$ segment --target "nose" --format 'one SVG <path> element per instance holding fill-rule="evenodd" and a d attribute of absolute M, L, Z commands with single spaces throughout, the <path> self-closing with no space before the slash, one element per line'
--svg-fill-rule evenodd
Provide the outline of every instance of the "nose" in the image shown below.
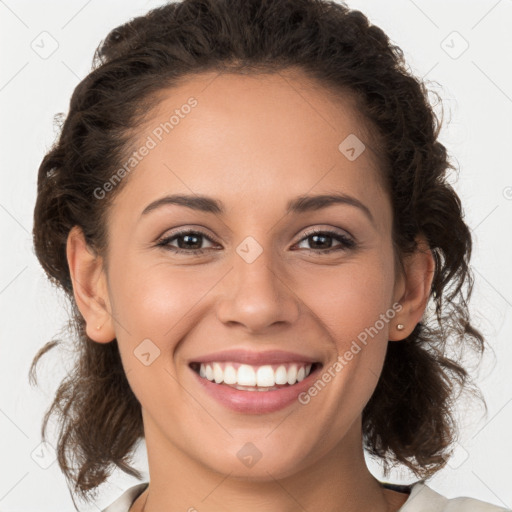
<path fill-rule="evenodd" d="M 238 255 L 234 257 L 233 267 L 223 282 L 222 298 L 217 304 L 217 318 L 226 325 L 239 325 L 252 334 L 266 332 L 270 327 L 290 325 L 296 322 L 303 307 L 302 302 L 293 289 L 293 285 L 280 265 L 272 262 L 270 254 L 272 250 L 264 250 L 256 259 L 250 263 Z"/>

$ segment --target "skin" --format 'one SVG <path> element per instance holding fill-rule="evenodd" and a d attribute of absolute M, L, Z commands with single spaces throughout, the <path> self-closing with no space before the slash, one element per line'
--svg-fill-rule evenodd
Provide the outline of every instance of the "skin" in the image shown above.
<path fill-rule="evenodd" d="M 365 465 L 361 433 L 361 412 L 374 391 L 382 368 L 388 342 L 398 342 L 409 335 L 425 311 L 435 263 L 423 237 L 417 237 L 422 249 L 405 260 L 405 273 L 395 273 L 391 237 L 392 215 L 390 199 L 380 184 L 378 162 L 349 98 L 339 98 L 298 73 L 246 76 L 204 73 L 163 92 L 160 103 L 138 130 L 136 148 L 142 145 L 148 134 L 193 95 L 199 104 L 138 164 L 113 202 L 108 219 L 109 246 L 106 260 L 86 247 L 80 228 L 73 228 L 68 238 L 67 252 L 76 302 L 87 323 L 87 335 L 97 343 L 108 343 L 117 338 L 125 372 L 142 408 L 151 487 L 137 499 L 131 510 L 151 512 L 159 510 L 251 511 L 288 512 L 303 510 L 354 511 L 397 511 L 408 495 L 383 489 Z M 282 410 L 262 415 L 248 415 L 228 410 L 205 394 L 187 364 L 193 357 L 230 348 L 257 350 L 283 349 L 313 356 L 327 367 L 348 350 L 352 341 L 398 301 L 403 307 L 307 406 L 297 402 Z M 359 208 L 336 204 L 312 212 L 285 214 L 285 204 L 297 195 L 342 192 L 355 197 L 370 209 L 374 223 Z M 140 218 L 147 204 L 169 193 L 209 195 L 225 203 L 223 215 L 194 211 L 179 205 L 166 205 Z M 198 229 L 213 239 L 201 238 L 188 244 L 206 249 L 205 255 L 176 254 L 154 244 L 179 229 Z M 311 227 L 342 233 L 358 243 L 356 248 L 345 248 L 334 238 L 316 244 L 304 233 Z M 351 132 L 369 145 L 355 161 L 349 161 L 337 147 Z M 235 250 L 248 235 L 255 239 L 264 252 L 249 265 Z M 132 352 L 148 337 L 161 353 L 148 367 L 141 363 Z M 241 463 L 236 452 L 249 441 L 261 451 L 261 459 L 250 468 Z M 339 247 L 343 249 L 322 255 L 322 248 Z M 178 248 L 178 238 L 169 244 Z"/>

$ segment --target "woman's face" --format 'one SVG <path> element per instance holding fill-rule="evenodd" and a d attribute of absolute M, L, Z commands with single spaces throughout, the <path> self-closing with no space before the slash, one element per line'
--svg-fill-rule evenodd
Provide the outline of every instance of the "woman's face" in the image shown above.
<path fill-rule="evenodd" d="M 239 76 L 204 74 L 165 92 L 134 144 L 139 160 L 110 208 L 107 281 L 109 305 L 127 379 L 141 404 L 149 456 L 162 460 L 191 460 L 221 473 L 263 479 L 285 477 L 329 456 L 360 452 L 360 421 L 362 410 L 374 391 L 381 371 L 397 302 L 403 290 L 395 274 L 391 235 L 392 214 L 389 198 L 381 187 L 374 156 L 348 100 L 337 101 L 325 90 L 293 75 Z M 342 202 L 302 201 L 297 198 L 339 194 L 351 199 Z M 189 196 L 189 207 L 182 201 L 161 200 L 174 195 Z M 296 385 L 294 374 L 313 371 Z M 235 378 L 239 384 L 257 387 L 235 389 Z M 199 375 L 201 361 L 207 377 Z"/>

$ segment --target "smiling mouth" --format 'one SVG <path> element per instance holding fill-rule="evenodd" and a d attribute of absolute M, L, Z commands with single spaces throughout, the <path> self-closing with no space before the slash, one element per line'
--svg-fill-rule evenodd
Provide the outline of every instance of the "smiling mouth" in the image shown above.
<path fill-rule="evenodd" d="M 302 362 L 260 365 L 251 365 L 226 361 L 212 362 L 205 363 L 194 362 L 189 365 L 201 378 L 222 386 L 227 386 L 244 391 L 271 391 L 293 386 L 303 380 L 321 367 L 321 362 L 307 363 Z"/>

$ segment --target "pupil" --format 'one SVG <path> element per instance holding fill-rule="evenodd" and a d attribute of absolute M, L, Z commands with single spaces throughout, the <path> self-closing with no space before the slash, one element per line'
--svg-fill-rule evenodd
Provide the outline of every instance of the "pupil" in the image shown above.
<path fill-rule="evenodd" d="M 190 242 L 191 238 L 192 240 L 194 239 L 198 240 L 200 238 L 196 235 L 190 234 L 186 235 L 184 235 L 181 237 L 184 241 L 184 243 L 179 243 L 180 248 L 183 248 L 183 246 L 186 248 L 191 248 L 191 246 L 190 245 L 186 245 L 186 242 Z M 196 243 L 191 245 L 198 245 L 198 244 L 197 240 Z"/>
<path fill-rule="evenodd" d="M 324 235 L 320 235 L 316 234 L 318 235 L 312 235 L 312 237 L 315 243 L 316 245 L 316 243 L 319 238 L 324 240 L 330 238 L 329 236 Z"/>

